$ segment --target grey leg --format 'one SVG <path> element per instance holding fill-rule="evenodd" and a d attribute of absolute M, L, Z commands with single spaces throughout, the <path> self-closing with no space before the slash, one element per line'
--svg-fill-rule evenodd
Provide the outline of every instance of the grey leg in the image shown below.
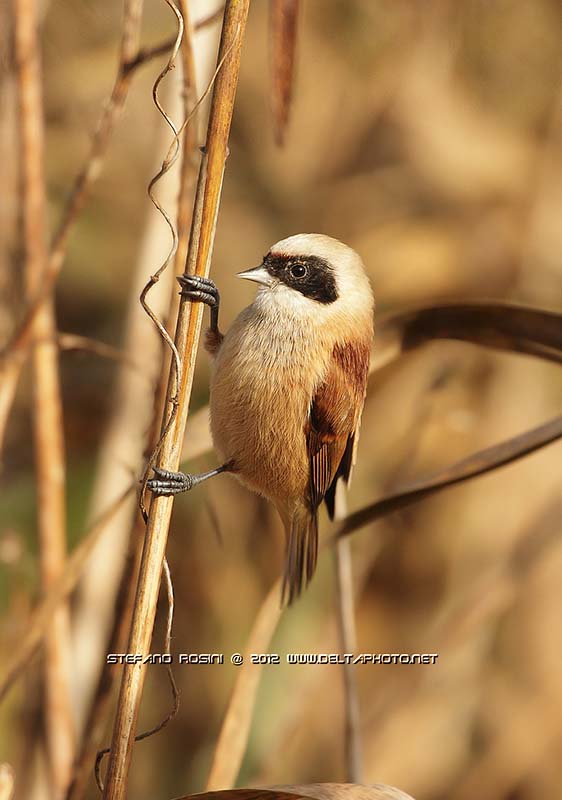
<path fill-rule="evenodd" d="M 154 467 L 153 470 L 156 477 L 150 479 L 147 483 L 147 487 L 155 496 L 172 496 L 190 490 L 196 485 L 223 472 L 231 471 L 232 463 L 228 463 L 200 475 L 192 475 L 181 472 L 176 472 Z"/>

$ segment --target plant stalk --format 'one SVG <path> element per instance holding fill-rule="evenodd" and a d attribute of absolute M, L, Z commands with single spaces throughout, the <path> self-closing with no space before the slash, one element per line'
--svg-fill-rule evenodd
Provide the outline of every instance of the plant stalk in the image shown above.
<path fill-rule="evenodd" d="M 228 150 L 227 146 L 238 76 L 244 29 L 249 8 L 249 0 L 231 0 L 226 3 L 218 62 L 221 66 L 214 87 L 205 151 L 200 167 L 187 260 L 187 270 L 201 276 L 208 276 L 225 165 Z M 167 469 L 178 470 L 193 379 L 196 351 L 201 329 L 203 305 L 194 305 L 182 298 L 179 308 L 174 342 L 182 361 L 182 372 L 178 380 L 172 359 L 162 431 L 166 430 L 174 406 L 176 411 L 161 449 L 158 465 Z M 128 652 L 149 654 L 173 501 L 171 497 L 157 497 L 151 502 L 129 641 Z M 122 800 L 125 794 L 146 669 L 146 665 L 141 663 L 124 667 L 110 753 L 108 772 L 104 794 L 105 800 Z"/>

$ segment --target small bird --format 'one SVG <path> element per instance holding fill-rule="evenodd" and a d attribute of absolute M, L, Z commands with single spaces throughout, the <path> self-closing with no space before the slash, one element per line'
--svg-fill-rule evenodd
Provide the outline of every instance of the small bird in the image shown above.
<path fill-rule="evenodd" d="M 373 333 L 374 300 L 362 260 L 354 250 L 335 239 L 319 234 L 298 234 L 274 244 L 259 266 L 238 275 L 260 285 L 253 303 L 242 311 L 224 336 L 218 326 L 220 295 L 212 280 L 192 275 L 180 276 L 181 294 L 211 307 L 211 324 L 205 335 L 205 346 L 214 359 L 210 390 L 211 431 L 215 448 L 223 460 L 223 465 L 200 476 L 156 468 L 148 487 L 155 495 L 175 495 L 221 472 L 232 473 L 247 487 L 270 500 L 278 510 L 286 530 L 286 556 L 282 596 L 290 605 L 315 572 L 318 547 L 318 510 L 323 500 L 333 520 L 337 479 L 341 478 L 348 484 L 354 462 L 365 395 Z"/>

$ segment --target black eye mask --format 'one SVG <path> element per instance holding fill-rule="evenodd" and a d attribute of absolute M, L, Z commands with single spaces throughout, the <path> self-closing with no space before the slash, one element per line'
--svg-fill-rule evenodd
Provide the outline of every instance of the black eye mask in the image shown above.
<path fill-rule="evenodd" d="M 264 259 L 263 265 L 270 274 L 290 288 L 299 292 L 304 296 L 323 304 L 329 304 L 338 299 L 337 287 L 333 268 L 325 259 L 315 256 L 295 256 L 269 253 Z"/>

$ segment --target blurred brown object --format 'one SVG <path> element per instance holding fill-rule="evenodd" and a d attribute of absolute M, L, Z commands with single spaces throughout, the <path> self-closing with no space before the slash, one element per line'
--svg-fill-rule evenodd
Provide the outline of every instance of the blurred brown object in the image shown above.
<path fill-rule="evenodd" d="M 9 764 L 3 763 L 0 766 L 0 800 L 12 800 L 14 787 L 14 772 L 12 768 Z"/>
<path fill-rule="evenodd" d="M 269 0 L 270 4 L 271 95 L 271 103 L 273 118 L 274 135 L 276 143 L 280 146 L 284 145 L 286 137 L 295 78 L 295 68 L 297 44 L 298 24 L 300 0 Z"/>
<path fill-rule="evenodd" d="M 269 788 L 276 791 L 285 791 L 294 796 L 296 794 L 316 800 L 415 800 L 411 796 L 393 787 L 381 784 L 361 785 L 357 784 L 319 783 L 314 784 L 277 786 Z"/>
<path fill-rule="evenodd" d="M 415 800 L 411 796 L 393 787 L 381 784 L 364 785 L 348 783 L 343 784 L 333 783 L 315 783 L 311 784 L 283 785 L 252 789 L 235 789 L 209 792 L 181 797 L 174 800 L 291 800 L 295 797 L 304 800 Z"/>

